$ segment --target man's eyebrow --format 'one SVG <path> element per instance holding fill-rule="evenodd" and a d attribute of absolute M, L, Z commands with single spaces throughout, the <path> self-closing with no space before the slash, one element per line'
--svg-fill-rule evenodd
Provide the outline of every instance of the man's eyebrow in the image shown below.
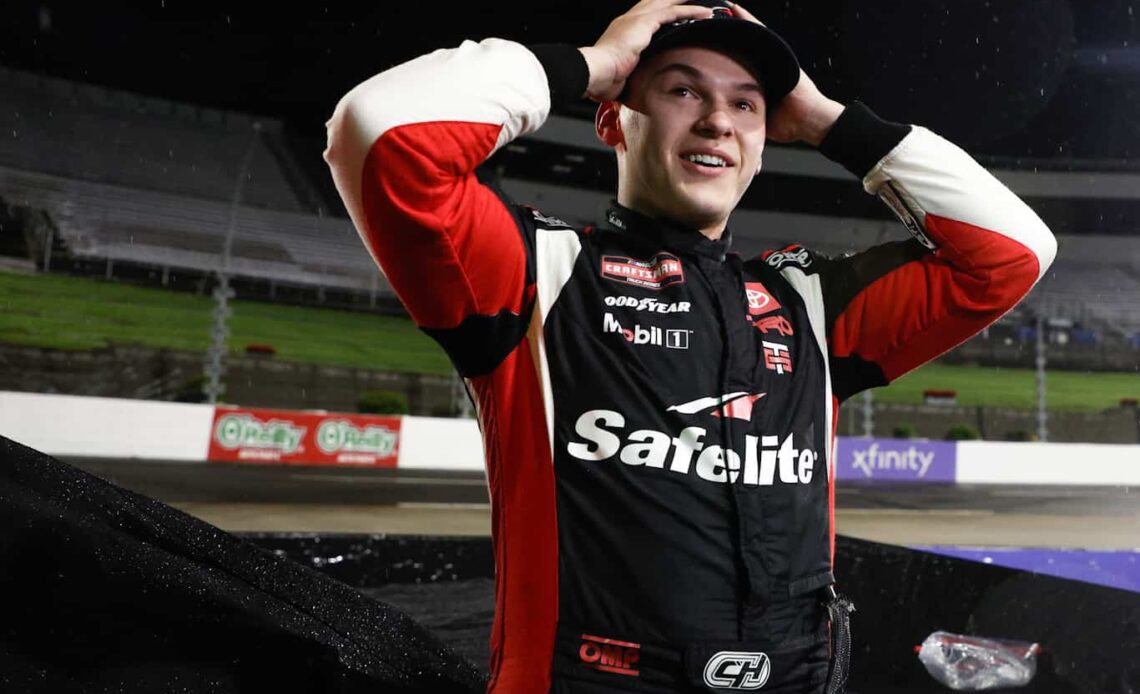
<path fill-rule="evenodd" d="M 682 63 L 671 63 L 661 68 L 654 73 L 653 77 L 655 78 L 672 71 L 680 72 L 685 74 L 696 80 L 703 80 L 705 76 L 701 71 L 689 65 Z M 752 91 L 763 96 L 763 90 L 760 84 L 754 81 L 736 83 L 735 88 L 740 91 Z"/>

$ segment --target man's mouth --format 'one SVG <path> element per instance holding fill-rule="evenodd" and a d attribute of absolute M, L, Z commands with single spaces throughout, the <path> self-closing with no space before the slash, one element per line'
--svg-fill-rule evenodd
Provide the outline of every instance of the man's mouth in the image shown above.
<path fill-rule="evenodd" d="M 715 155 L 697 153 L 685 155 L 681 158 L 701 166 L 716 168 L 724 168 L 730 165 L 728 161 L 722 157 Z"/>

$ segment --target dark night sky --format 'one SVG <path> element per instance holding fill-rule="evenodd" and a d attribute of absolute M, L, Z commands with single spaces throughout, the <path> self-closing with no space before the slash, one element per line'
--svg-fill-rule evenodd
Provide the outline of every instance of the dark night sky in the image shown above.
<path fill-rule="evenodd" d="M 754 2 L 750 8 L 787 37 L 823 90 L 843 102 L 858 97 L 889 118 L 926 124 L 980 154 L 1025 157 L 1070 157 L 1116 160 L 1135 169 L 1140 161 L 1140 0 L 917 0 Z M 173 0 L 124 3 L 75 3 L 10 0 L 0 10 L 0 64 L 172 99 L 280 117 L 304 134 L 318 137 L 339 96 L 372 73 L 435 48 L 454 45 L 463 39 L 496 36 L 530 42 L 591 43 L 624 3 L 517 2 L 436 4 L 414 3 L 372 3 L 340 8 L 301 3 L 294 7 Z"/>

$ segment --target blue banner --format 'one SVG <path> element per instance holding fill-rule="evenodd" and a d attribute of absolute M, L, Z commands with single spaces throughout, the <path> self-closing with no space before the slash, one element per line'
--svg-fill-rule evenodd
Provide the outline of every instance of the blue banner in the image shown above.
<path fill-rule="evenodd" d="M 837 461 L 836 475 L 839 480 L 861 481 L 928 482 L 954 482 L 956 478 L 956 446 L 955 442 L 851 437 L 839 437 L 837 448 Z"/>

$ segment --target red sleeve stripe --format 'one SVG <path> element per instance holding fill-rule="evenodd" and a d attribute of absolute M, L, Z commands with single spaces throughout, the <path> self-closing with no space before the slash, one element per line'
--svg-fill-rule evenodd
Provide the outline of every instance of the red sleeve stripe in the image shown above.
<path fill-rule="evenodd" d="M 470 380 L 480 415 L 492 512 L 492 538 L 496 567 L 496 609 L 492 627 L 489 694 L 546 693 L 550 685 L 549 677 L 558 615 L 558 538 L 552 453 L 543 426 L 544 395 L 541 381 L 536 377 L 535 360 L 530 341 L 523 341 L 491 375 Z"/>

